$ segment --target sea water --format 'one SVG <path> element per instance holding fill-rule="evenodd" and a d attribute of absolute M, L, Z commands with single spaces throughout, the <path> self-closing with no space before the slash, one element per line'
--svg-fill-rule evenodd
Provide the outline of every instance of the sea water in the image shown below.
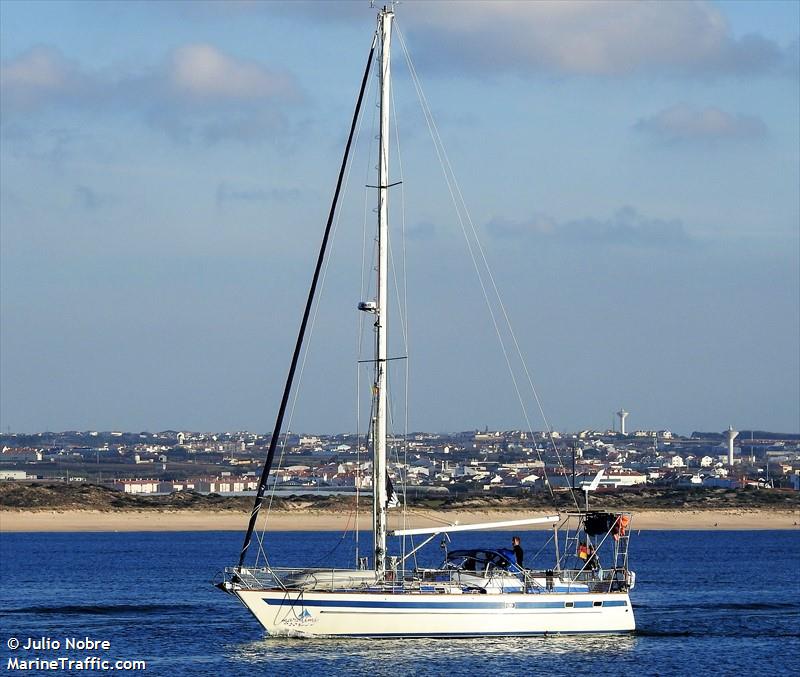
<path fill-rule="evenodd" d="M 798 674 L 800 655 L 800 531 L 672 531 L 632 533 L 631 566 L 637 573 L 637 586 L 631 593 L 638 629 L 634 635 L 433 640 L 302 640 L 265 637 L 257 623 L 235 599 L 213 587 L 214 574 L 237 560 L 242 534 L 226 532 L 1 534 L 0 539 L 0 670 L 7 674 L 23 673 L 21 660 L 68 660 L 52 671 L 41 663 L 27 674 L 84 674 L 101 672 L 99 660 L 145 661 L 144 674 L 171 675 L 383 675 L 761 675 Z M 353 566 L 354 538 L 330 532 L 270 533 L 264 543 L 275 565 Z M 450 548 L 509 547 L 510 532 L 455 533 Z M 546 541 L 545 532 L 521 532 L 527 562 Z M 440 564 L 443 556 L 438 544 L 430 544 L 419 566 Z M 369 535 L 363 534 L 360 546 L 363 555 L 370 549 Z"/>

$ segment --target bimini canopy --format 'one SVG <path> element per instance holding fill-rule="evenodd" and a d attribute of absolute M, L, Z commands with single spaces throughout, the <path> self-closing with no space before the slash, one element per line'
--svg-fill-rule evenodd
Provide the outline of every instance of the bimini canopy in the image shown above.
<path fill-rule="evenodd" d="M 514 552 L 508 549 L 469 549 L 467 550 L 455 550 L 448 553 L 445 563 L 445 568 L 453 568 L 468 572 L 474 572 L 478 574 L 484 574 L 498 568 L 513 574 L 521 573 L 521 569 L 516 563 Z"/>

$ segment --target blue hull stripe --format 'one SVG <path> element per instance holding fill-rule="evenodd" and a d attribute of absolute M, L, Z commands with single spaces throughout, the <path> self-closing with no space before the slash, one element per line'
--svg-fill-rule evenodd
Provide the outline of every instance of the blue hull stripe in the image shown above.
<path fill-rule="evenodd" d="M 384 638 L 466 638 L 476 637 L 480 638 L 489 636 L 502 637 L 540 636 L 585 635 L 630 635 L 635 634 L 636 630 L 610 630 L 576 631 L 539 631 L 460 633 L 349 633 L 345 635 L 337 635 L 338 637 Z"/>
<path fill-rule="evenodd" d="M 263 598 L 264 602 L 269 605 L 284 606 L 282 605 L 310 607 L 347 608 L 395 609 L 406 609 L 447 610 L 456 609 L 465 610 L 536 609 L 564 609 L 566 604 L 562 601 L 528 602 L 473 602 L 469 603 L 452 601 L 433 602 L 429 601 L 389 601 L 377 600 L 371 601 L 349 600 L 310 600 L 301 598 L 294 600 L 285 598 L 279 599 Z M 623 600 L 609 600 L 603 602 L 603 606 L 627 606 L 627 602 Z M 574 608 L 592 608 L 593 601 L 574 601 Z"/>

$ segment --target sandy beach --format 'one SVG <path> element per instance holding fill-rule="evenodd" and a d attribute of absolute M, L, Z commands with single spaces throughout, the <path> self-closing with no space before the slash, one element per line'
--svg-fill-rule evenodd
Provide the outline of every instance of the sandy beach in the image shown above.
<path fill-rule="evenodd" d="M 5 511 L 0 511 L 0 532 L 98 532 L 129 531 L 240 531 L 246 528 L 248 513 L 231 511 L 124 511 L 112 512 L 90 511 Z M 754 510 L 730 510 L 708 511 L 672 510 L 668 511 L 641 511 L 634 515 L 633 528 L 641 530 L 737 530 L 800 529 L 800 511 Z M 271 531 L 341 531 L 352 528 L 355 520 L 352 514 L 305 510 L 273 512 L 270 516 L 269 527 Z M 537 513 L 500 511 L 433 513 L 418 510 L 408 517 L 408 527 L 426 527 L 441 524 L 443 519 L 450 523 L 465 524 L 519 519 L 541 516 Z M 360 529 L 370 529 L 369 513 L 361 512 L 359 520 Z M 400 523 L 392 521 L 390 528 L 400 528 Z M 527 529 L 550 528 L 533 525 Z"/>

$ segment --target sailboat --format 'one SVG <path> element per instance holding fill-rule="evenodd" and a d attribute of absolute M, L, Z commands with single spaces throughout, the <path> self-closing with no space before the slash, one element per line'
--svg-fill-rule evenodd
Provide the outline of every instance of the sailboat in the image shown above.
<path fill-rule="evenodd" d="M 327 223 L 284 390 L 238 563 L 226 569 L 218 588 L 236 597 L 252 614 L 269 635 L 319 637 L 445 637 L 512 636 L 560 633 L 621 633 L 635 630 L 634 614 L 629 595 L 636 578 L 627 566 L 631 514 L 589 511 L 588 496 L 601 480 L 600 474 L 586 490 L 586 506 L 567 513 L 479 524 L 457 524 L 389 530 L 387 516 L 393 492 L 387 471 L 387 397 L 388 245 L 389 127 L 391 72 L 390 52 L 394 14 L 392 6 L 380 10 Z M 283 568 L 267 563 L 263 566 L 248 566 L 247 558 L 259 514 L 265 504 L 269 479 L 313 303 L 369 73 L 374 60 L 379 64 L 380 101 L 378 178 L 377 289 L 375 300 L 359 302 L 358 309 L 373 316 L 375 337 L 372 440 L 372 553 L 351 569 Z M 436 537 L 469 531 L 517 529 L 540 524 L 552 528 L 553 562 L 537 569 L 525 568 L 512 551 L 490 547 L 450 550 L 438 568 L 411 567 L 412 555 Z M 420 545 L 401 555 L 392 554 L 390 538 L 426 536 Z"/>

